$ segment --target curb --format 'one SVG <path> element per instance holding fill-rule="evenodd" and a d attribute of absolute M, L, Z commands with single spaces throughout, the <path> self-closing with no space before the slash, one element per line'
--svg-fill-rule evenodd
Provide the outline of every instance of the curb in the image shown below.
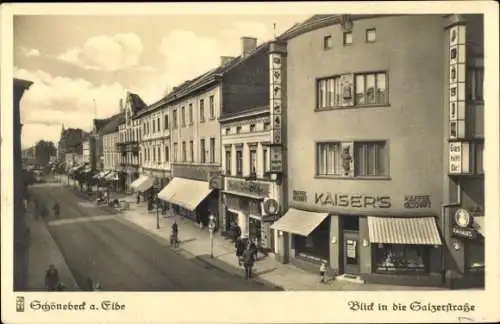
<path fill-rule="evenodd" d="M 241 280 L 242 276 L 241 275 L 233 272 L 229 271 L 223 267 L 219 266 L 200 256 L 195 256 L 195 259 L 200 261 L 213 268 L 217 269 L 234 277 L 240 278 Z M 285 291 L 287 290 L 283 287 L 275 284 L 267 280 L 263 279 L 259 277 L 255 277 L 254 276 L 253 281 L 267 287 L 271 287 L 278 290 Z M 223 262 L 225 261 L 220 261 Z"/>

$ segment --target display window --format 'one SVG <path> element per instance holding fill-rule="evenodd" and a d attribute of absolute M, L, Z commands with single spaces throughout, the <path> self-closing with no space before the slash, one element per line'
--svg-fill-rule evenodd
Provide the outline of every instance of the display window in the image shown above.
<path fill-rule="evenodd" d="M 376 244 L 374 247 L 374 271 L 378 273 L 423 273 L 428 272 L 429 258 L 429 246 L 415 245 L 404 245 L 382 244 Z"/>

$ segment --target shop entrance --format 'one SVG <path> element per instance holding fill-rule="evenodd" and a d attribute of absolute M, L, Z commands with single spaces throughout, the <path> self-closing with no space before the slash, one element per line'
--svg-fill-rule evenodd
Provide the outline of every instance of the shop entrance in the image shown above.
<path fill-rule="evenodd" d="M 341 216 L 342 226 L 342 244 L 343 256 L 342 261 L 343 269 L 345 274 L 357 275 L 360 273 L 359 240 L 359 217 L 355 216 Z"/>

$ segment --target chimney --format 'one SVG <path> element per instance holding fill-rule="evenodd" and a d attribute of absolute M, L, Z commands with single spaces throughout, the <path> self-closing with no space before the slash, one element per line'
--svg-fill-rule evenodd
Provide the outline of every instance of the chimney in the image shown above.
<path fill-rule="evenodd" d="M 220 65 L 223 66 L 227 64 L 232 61 L 235 57 L 225 56 L 221 56 L 220 59 Z"/>
<path fill-rule="evenodd" d="M 256 38 L 248 37 L 241 37 L 242 43 L 242 57 L 246 57 L 249 53 L 257 47 L 257 40 Z"/>

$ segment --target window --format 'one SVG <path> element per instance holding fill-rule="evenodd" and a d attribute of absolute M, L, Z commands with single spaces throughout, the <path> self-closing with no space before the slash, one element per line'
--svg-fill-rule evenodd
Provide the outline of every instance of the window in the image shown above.
<path fill-rule="evenodd" d="M 200 142 L 200 163 L 206 163 L 205 140 L 206 139 L 201 139 Z"/>
<path fill-rule="evenodd" d="M 200 114 L 200 122 L 204 122 L 205 121 L 204 108 L 204 99 L 200 99 L 200 108 L 199 106 Z"/>
<path fill-rule="evenodd" d="M 264 173 L 269 172 L 269 165 L 268 161 L 269 157 L 268 154 L 268 150 L 267 148 L 263 148 L 263 169 Z"/>
<path fill-rule="evenodd" d="M 468 99 L 472 101 L 483 101 L 483 94 L 484 72 L 484 68 L 470 67 L 467 72 L 467 84 L 466 82 L 467 89 Z"/>
<path fill-rule="evenodd" d="M 341 106 L 342 101 L 341 84 L 341 80 L 339 75 L 334 77 L 325 79 L 318 80 L 318 109 Z"/>
<path fill-rule="evenodd" d="M 186 125 L 185 121 L 186 121 L 185 111 L 185 107 L 183 107 L 185 106 L 181 107 L 181 127 L 185 127 Z"/>
<path fill-rule="evenodd" d="M 229 135 L 230 133 L 230 128 L 226 128 L 225 131 L 225 135 Z"/>
<path fill-rule="evenodd" d="M 372 28 L 374 29 L 367 29 L 366 32 L 366 42 L 370 43 L 374 43 L 376 40 L 376 29 Z"/>
<path fill-rule="evenodd" d="M 182 143 L 182 161 L 186 161 L 187 160 L 186 147 L 186 143 L 184 140 Z"/>
<path fill-rule="evenodd" d="M 230 176 L 231 174 L 231 162 L 232 164 L 231 155 L 231 148 L 229 147 L 230 148 L 226 148 L 225 155 L 225 175 Z"/>
<path fill-rule="evenodd" d="M 343 172 L 341 154 L 341 143 L 317 143 L 318 157 L 317 175 L 323 175 L 342 176 Z"/>
<path fill-rule="evenodd" d="M 343 44 L 346 45 L 351 45 L 353 42 L 353 37 L 352 32 L 344 32 L 343 35 Z"/>
<path fill-rule="evenodd" d="M 255 124 L 251 124 L 250 127 L 250 132 L 255 132 L 256 126 Z"/>
<path fill-rule="evenodd" d="M 156 162 L 156 152 L 155 148 L 152 148 L 153 157 L 152 160 L 153 163 Z"/>
<path fill-rule="evenodd" d="M 355 76 L 355 88 L 356 92 L 355 97 L 355 105 L 362 105 L 387 104 L 386 85 L 386 75 L 385 71 L 380 73 L 360 74 Z"/>
<path fill-rule="evenodd" d="M 241 130 L 241 126 L 237 126 L 239 127 L 236 127 L 236 134 L 240 134 Z"/>
<path fill-rule="evenodd" d="M 194 143 L 192 139 L 190 142 L 190 162 L 194 162 Z"/>
<path fill-rule="evenodd" d="M 177 110 L 173 110 L 173 127 L 175 130 L 178 126 L 177 121 Z"/>
<path fill-rule="evenodd" d="M 238 176 L 242 176 L 243 164 L 242 153 L 242 149 L 238 149 L 236 152 L 236 175 Z"/>
<path fill-rule="evenodd" d="M 162 160 L 161 155 L 161 147 L 159 146 L 157 147 L 158 155 L 158 164 L 160 164 Z"/>
<path fill-rule="evenodd" d="M 148 150 L 144 149 L 143 154 L 144 160 L 147 161 L 148 159 L 147 151 Z"/>
<path fill-rule="evenodd" d="M 484 252 L 484 239 L 480 239 L 480 241 L 476 242 L 468 242 L 465 244 L 466 254 L 465 252 L 466 258 L 466 272 L 473 272 L 484 271 L 485 262 L 484 257 L 485 257 Z"/>
<path fill-rule="evenodd" d="M 168 115 L 164 115 L 164 128 L 165 130 L 169 129 L 169 122 Z"/>
<path fill-rule="evenodd" d="M 333 47 L 333 43 L 332 36 L 330 35 L 326 36 L 324 36 L 323 42 L 323 46 L 324 50 L 327 50 L 332 48 Z"/>
<path fill-rule="evenodd" d="M 169 154 L 169 147 L 167 146 L 165 146 L 165 161 L 168 162 L 169 162 L 170 159 Z"/>
<path fill-rule="evenodd" d="M 270 130 L 270 122 L 264 122 L 263 127 L 264 130 L 266 131 Z"/>
<path fill-rule="evenodd" d="M 382 273 L 424 273 L 428 271 L 429 257 L 429 246 L 411 245 L 378 244 L 374 251 L 374 261 L 375 272 Z"/>
<path fill-rule="evenodd" d="M 475 170 L 474 170 L 476 174 L 483 174 L 484 172 L 483 166 L 484 156 L 484 143 L 475 143 L 474 146 L 474 166 Z"/>
<path fill-rule="evenodd" d="M 178 147 L 177 143 L 174 143 L 173 152 L 173 161 L 176 162 L 177 160 L 177 155 Z"/>
<path fill-rule="evenodd" d="M 251 176 L 255 176 L 256 175 L 257 153 L 256 149 L 251 149 L 250 152 L 250 174 Z"/>
<path fill-rule="evenodd" d="M 215 119 L 215 112 L 214 101 L 214 97 L 212 94 L 209 98 L 210 119 Z"/>
<path fill-rule="evenodd" d="M 151 120 L 152 126 L 152 132 L 155 133 L 156 131 L 156 126 L 155 128 L 156 125 L 154 121 L 155 120 Z"/>
<path fill-rule="evenodd" d="M 215 163 L 215 154 L 216 150 L 215 145 L 215 138 L 210 138 L 210 163 Z"/>
<path fill-rule="evenodd" d="M 355 143 L 354 157 L 355 171 L 355 176 L 385 176 L 388 174 L 387 165 L 387 159 L 386 142 L 366 142 L 364 143 Z"/>
<path fill-rule="evenodd" d="M 158 117 L 157 120 L 157 129 L 159 133 L 161 129 L 160 122 L 160 117 Z"/>
<path fill-rule="evenodd" d="M 189 104 L 189 124 L 192 125 L 193 123 L 193 108 L 192 104 Z"/>

